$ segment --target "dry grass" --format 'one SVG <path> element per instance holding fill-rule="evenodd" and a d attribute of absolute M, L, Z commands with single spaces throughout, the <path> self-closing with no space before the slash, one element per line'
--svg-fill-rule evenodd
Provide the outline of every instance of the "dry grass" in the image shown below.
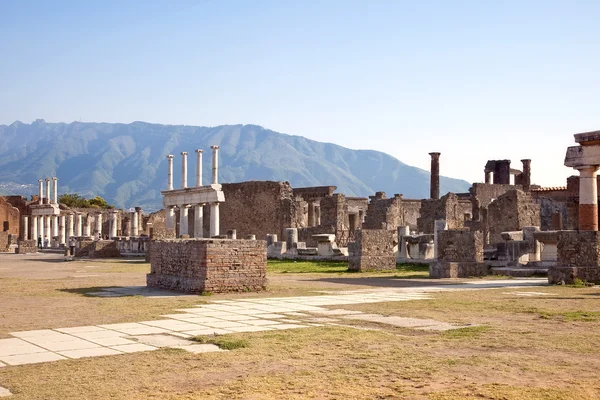
<path fill-rule="evenodd" d="M 600 399 L 600 384 L 596 372 L 600 367 L 597 345 L 600 338 L 600 289 L 557 286 L 531 289 L 501 289 L 434 293 L 431 300 L 347 305 L 342 308 L 387 315 L 423 318 L 480 326 L 443 333 L 421 331 L 341 318 L 338 326 L 228 335 L 204 340 L 234 349 L 227 352 L 194 355 L 180 350 L 169 350 L 14 367 L 0 368 L 0 385 L 11 389 L 14 399 L 307 399 Z M 217 295 L 210 297 L 179 297 L 158 299 L 141 297 L 105 298 L 87 297 L 81 293 L 96 287 L 143 285 L 145 263 L 92 261 L 44 265 L 40 263 L 14 269 L 0 258 L 0 334 L 20 330 L 152 319 L 175 309 L 213 299 L 311 294 L 316 290 L 372 288 L 378 285 L 409 286 L 422 283 L 394 279 L 392 275 L 279 274 L 271 279 L 271 290 L 265 293 Z M 543 292 L 547 295 L 523 297 L 513 294 L 520 291 Z M 77 274 L 100 275 L 75 278 Z"/>

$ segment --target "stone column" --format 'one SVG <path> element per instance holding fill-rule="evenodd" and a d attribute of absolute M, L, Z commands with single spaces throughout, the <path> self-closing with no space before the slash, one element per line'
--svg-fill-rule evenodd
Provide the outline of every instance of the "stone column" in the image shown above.
<path fill-rule="evenodd" d="M 91 237 L 91 218 L 92 218 L 90 214 L 87 214 L 85 223 L 84 228 L 83 236 L 90 237 Z"/>
<path fill-rule="evenodd" d="M 64 245 L 66 244 L 66 215 L 65 217 L 64 215 L 59 217 L 59 244 Z"/>
<path fill-rule="evenodd" d="M 144 233 L 143 224 L 143 212 L 141 207 L 135 207 L 137 215 L 138 227 L 138 236 Z"/>
<path fill-rule="evenodd" d="M 74 236 L 74 224 L 75 214 L 72 213 L 68 215 L 67 230 L 67 234 L 68 238 L 66 239 L 69 239 Z"/>
<path fill-rule="evenodd" d="M 49 240 L 48 241 L 48 246 L 50 246 L 51 240 L 51 225 L 50 216 L 45 216 L 45 226 L 44 224 L 45 232 L 45 239 Z"/>
<path fill-rule="evenodd" d="M 173 206 L 169 206 L 166 212 L 165 225 L 166 229 L 175 229 L 175 207 Z"/>
<path fill-rule="evenodd" d="M 111 213 L 111 226 L 110 239 L 115 238 L 117 237 L 118 217 L 118 211 L 114 209 Z"/>
<path fill-rule="evenodd" d="M 45 179 L 46 185 L 46 204 L 50 204 L 51 203 L 50 194 L 50 179 L 48 178 Z"/>
<path fill-rule="evenodd" d="M 183 237 L 183 235 L 189 235 L 188 228 L 188 220 L 189 212 L 188 214 L 189 206 L 190 205 L 183 205 L 179 207 L 180 211 L 180 237 Z"/>
<path fill-rule="evenodd" d="M 315 209 L 315 222 L 316 226 L 320 226 L 321 224 L 321 211 L 320 204 L 317 206 L 316 204 Z"/>
<path fill-rule="evenodd" d="M 54 177 L 52 178 L 53 182 L 53 202 L 54 204 L 58 204 L 58 182 L 57 184 L 58 178 L 56 177 Z"/>
<path fill-rule="evenodd" d="M 83 236 L 83 215 L 80 213 L 75 213 L 77 214 L 72 214 L 71 213 L 70 218 L 76 218 L 75 221 L 76 222 L 75 227 L 75 236 L 79 237 Z M 88 235 L 89 237 L 89 231 L 88 233 L 87 237 Z"/>
<path fill-rule="evenodd" d="M 196 174 L 196 187 L 201 187 L 202 185 L 202 155 L 203 151 L 204 150 L 200 149 L 195 150 L 195 151 L 197 155 Z"/>
<path fill-rule="evenodd" d="M 233 240 L 237 239 L 237 231 L 234 229 L 227 231 L 227 239 L 231 239 Z"/>
<path fill-rule="evenodd" d="M 297 228 L 286 228 L 286 243 L 287 251 L 289 251 L 293 248 L 293 244 L 298 242 L 298 232 Z"/>
<path fill-rule="evenodd" d="M 210 236 L 212 237 L 221 235 L 220 234 L 220 222 L 219 207 L 219 203 L 213 203 L 209 206 L 211 207 L 210 212 Z"/>
<path fill-rule="evenodd" d="M 203 216 L 203 204 L 199 204 L 194 206 L 194 238 L 203 238 L 203 225 L 204 221 Z"/>
<path fill-rule="evenodd" d="M 437 152 L 428 153 L 431 157 L 431 163 L 430 186 L 430 199 L 439 199 L 440 195 L 440 190 L 439 161 L 439 157 L 441 153 Z"/>
<path fill-rule="evenodd" d="M 405 237 L 410 236 L 410 227 L 408 226 L 399 226 L 398 229 L 399 251 L 399 256 L 396 258 L 399 260 L 406 260 L 409 258 L 408 247 L 407 248 Z"/>
<path fill-rule="evenodd" d="M 586 166 L 578 168 L 580 174 L 579 197 L 579 230 L 588 231 L 598 231 L 597 179 L 596 178 L 598 166 Z"/>
<path fill-rule="evenodd" d="M 58 217 L 57 215 L 51 217 L 52 221 L 52 237 L 56 237 L 59 236 Z"/>
<path fill-rule="evenodd" d="M 510 166 L 511 160 L 498 160 L 496 162 L 494 174 L 494 184 L 510 184 Z"/>
<path fill-rule="evenodd" d="M 531 160 L 529 159 L 524 159 L 522 160 L 521 161 L 523 166 L 522 179 L 522 184 L 524 191 L 528 191 L 530 190 L 531 180 Z"/>
<path fill-rule="evenodd" d="M 28 234 L 29 234 L 28 230 L 28 226 L 29 220 L 28 216 L 23 216 L 22 218 L 23 230 L 23 234 L 22 239 L 24 240 L 28 240 Z"/>
<path fill-rule="evenodd" d="M 182 182 L 181 187 L 183 188 L 187 188 L 187 158 L 188 152 L 181 152 L 182 158 Z"/>
<path fill-rule="evenodd" d="M 212 152 L 212 183 L 214 184 L 218 184 L 218 151 L 220 147 L 216 145 L 212 145 L 214 146 L 211 146 Z"/>
<path fill-rule="evenodd" d="M 36 245 L 37 247 L 38 231 L 38 225 L 39 221 L 37 216 L 32 216 L 32 240 L 34 240 L 36 241 Z"/>
<path fill-rule="evenodd" d="M 130 236 L 134 237 L 138 237 L 139 235 L 138 216 L 137 212 L 133 212 L 132 214 L 131 212 L 131 219 L 132 223 L 131 224 L 131 231 Z"/>
<path fill-rule="evenodd" d="M 437 261 L 438 257 L 438 242 L 437 240 L 438 236 L 438 232 L 442 230 L 447 230 L 448 228 L 446 220 L 435 220 L 434 223 L 434 260 Z"/>
<path fill-rule="evenodd" d="M 96 224 L 94 234 L 95 237 L 93 238 L 96 240 L 102 239 L 102 233 L 103 235 L 102 228 L 102 214 L 97 214 L 96 217 Z"/>
<path fill-rule="evenodd" d="M 43 182 L 44 182 L 41 178 L 39 181 L 38 179 L 39 185 L 39 203 L 40 205 L 43 204 Z M 37 241 L 37 238 L 36 239 Z"/>
<path fill-rule="evenodd" d="M 42 242 L 42 247 L 43 245 L 43 244 L 45 236 L 45 223 L 44 216 L 40 216 L 38 222 L 38 231 L 39 229 L 38 235 L 41 236 Z"/>
<path fill-rule="evenodd" d="M 168 190 L 173 190 L 173 160 L 174 156 L 172 155 L 167 155 L 168 163 Z"/>
<path fill-rule="evenodd" d="M 308 204 L 308 227 L 312 227 L 315 226 L 315 206 L 313 201 L 309 201 Z"/>
<path fill-rule="evenodd" d="M 491 172 L 487 170 L 484 170 L 485 176 L 485 183 L 487 184 L 491 184 L 492 182 Z"/>

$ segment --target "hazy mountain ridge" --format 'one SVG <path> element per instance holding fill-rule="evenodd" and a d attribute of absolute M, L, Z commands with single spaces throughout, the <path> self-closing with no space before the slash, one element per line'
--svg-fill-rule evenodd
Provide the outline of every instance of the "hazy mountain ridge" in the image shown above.
<path fill-rule="evenodd" d="M 166 154 L 175 154 L 174 183 L 177 188 L 181 181 L 181 151 L 188 151 L 188 182 L 193 183 L 196 163 L 194 149 L 204 148 L 203 181 L 208 183 L 211 175 L 211 144 L 221 145 L 219 177 L 221 183 L 255 180 L 274 180 L 289 181 L 293 187 L 335 185 L 339 192 L 351 196 L 369 196 L 378 191 L 385 191 L 390 195 L 401 192 L 407 198 L 427 198 L 429 193 L 429 172 L 407 165 L 384 153 L 370 150 L 352 150 L 334 144 L 318 142 L 301 137 L 278 133 L 255 125 L 231 125 L 212 127 L 150 124 L 141 121 L 129 124 L 105 123 L 46 123 L 42 119 L 29 124 L 18 122 L 9 125 L 0 125 L 0 183 L 7 182 L 34 186 L 39 178 L 55 176 L 59 177 L 59 193 L 76 192 L 86 196 L 99 195 L 119 207 L 141 206 L 148 210 L 161 208 L 160 190 L 166 189 L 167 173 Z M 469 182 L 443 177 L 440 181 L 442 193 L 468 191 Z"/>

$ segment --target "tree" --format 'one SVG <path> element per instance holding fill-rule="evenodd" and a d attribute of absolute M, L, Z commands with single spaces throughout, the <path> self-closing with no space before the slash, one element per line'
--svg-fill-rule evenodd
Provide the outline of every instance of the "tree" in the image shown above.
<path fill-rule="evenodd" d="M 94 208 L 111 209 L 115 207 L 108 204 L 101 196 L 97 196 L 88 200 L 84 197 L 76 193 L 69 193 L 59 196 L 58 202 L 72 208 Z"/>

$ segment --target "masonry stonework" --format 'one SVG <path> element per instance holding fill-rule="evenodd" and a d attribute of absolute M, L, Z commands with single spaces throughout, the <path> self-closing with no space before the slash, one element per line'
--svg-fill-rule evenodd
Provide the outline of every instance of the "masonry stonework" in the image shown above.
<path fill-rule="evenodd" d="M 147 275 L 147 286 L 152 287 L 173 290 L 187 293 L 251 291 L 265 290 L 267 284 L 266 273 L 266 241 L 260 240 L 197 239 L 169 239 L 152 241 L 152 249 L 150 257 L 151 273 Z"/>
<path fill-rule="evenodd" d="M 396 270 L 396 258 L 394 254 L 394 231 L 378 229 L 361 229 L 356 232 L 355 241 L 348 244 L 349 256 L 349 270 L 353 271 L 392 270 Z"/>
<path fill-rule="evenodd" d="M 430 278 L 463 278 L 473 276 L 485 276 L 488 272 L 488 268 L 483 262 L 483 233 L 479 231 L 474 232 L 466 230 L 446 230 L 437 232 L 437 251 L 438 257 L 436 262 L 430 264 Z"/>
<path fill-rule="evenodd" d="M 557 256 L 557 266 L 549 268 L 548 277 L 549 283 L 573 283 L 575 279 L 580 279 L 584 281 L 595 282 L 600 282 L 600 232 L 596 231 L 558 231 Z"/>

